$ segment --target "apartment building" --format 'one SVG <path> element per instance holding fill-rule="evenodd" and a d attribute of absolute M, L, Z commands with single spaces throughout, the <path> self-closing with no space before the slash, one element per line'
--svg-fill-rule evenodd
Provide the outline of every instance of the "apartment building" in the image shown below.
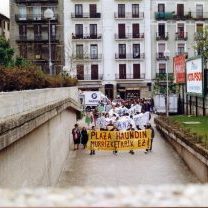
<path fill-rule="evenodd" d="M 8 41 L 10 34 L 10 19 L 4 15 L 0 13 L 0 36 L 2 36 L 6 38 Z"/>
<path fill-rule="evenodd" d="M 175 1 L 161 0 L 152 0 L 151 5 L 151 14 L 152 24 L 151 28 L 152 32 L 152 36 L 151 40 L 152 44 L 152 78 L 159 76 L 167 71 L 172 75 L 173 71 L 173 57 L 180 54 L 184 54 L 188 58 L 195 56 L 197 53 L 193 47 L 195 39 L 200 33 L 207 24 L 208 16 L 208 1 L 204 0 L 179 0 Z"/>
<path fill-rule="evenodd" d="M 19 56 L 29 60 L 38 66 L 38 67 L 46 72 L 49 72 L 49 54 L 51 54 L 51 63 L 53 73 L 58 73 L 63 67 L 64 58 L 63 54 L 63 15 L 59 15 L 63 13 L 63 1 L 53 0 L 10 0 L 11 29 L 11 36 L 10 40 L 12 48 L 15 48 L 16 56 Z M 50 19 L 50 21 L 44 17 L 44 13 L 47 8 L 52 10 L 54 14 L 53 18 Z M 51 53 L 49 50 L 49 43 L 51 46 Z M 49 33 L 50 35 L 50 42 L 49 39 Z"/>
<path fill-rule="evenodd" d="M 150 14 L 150 2 L 145 4 L 145 1 L 131 0 L 64 0 L 64 18 L 65 24 L 64 28 L 65 54 L 65 70 L 77 77 L 79 88 L 83 90 L 100 90 L 110 98 L 114 98 L 119 94 L 122 98 L 143 96 L 150 96 L 151 80 L 151 64 L 146 60 L 151 57 L 151 53 L 148 53 L 151 43 L 148 39 L 150 39 Z"/>

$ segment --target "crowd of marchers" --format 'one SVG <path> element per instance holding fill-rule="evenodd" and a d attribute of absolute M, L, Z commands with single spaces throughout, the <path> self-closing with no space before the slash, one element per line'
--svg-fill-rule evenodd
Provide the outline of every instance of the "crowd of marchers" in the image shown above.
<path fill-rule="evenodd" d="M 74 150 L 78 149 L 80 142 L 85 149 L 88 139 L 88 135 L 87 130 L 94 129 L 92 130 L 109 131 L 130 131 L 136 130 L 151 129 L 151 138 L 152 136 L 150 148 L 145 151 L 145 153 L 152 150 L 152 143 L 154 136 L 154 130 L 150 124 L 151 114 L 154 109 L 154 104 L 152 99 L 129 99 L 125 100 L 118 98 L 118 99 L 104 103 L 102 100 L 99 104 L 95 109 L 87 110 L 85 113 L 85 124 L 87 125 L 80 130 L 77 123 L 72 131 L 73 138 L 74 144 Z M 91 150 L 90 154 L 93 155 L 95 154 L 95 150 Z M 129 153 L 134 154 L 134 150 L 130 150 Z M 112 153 L 117 154 L 116 150 Z"/>

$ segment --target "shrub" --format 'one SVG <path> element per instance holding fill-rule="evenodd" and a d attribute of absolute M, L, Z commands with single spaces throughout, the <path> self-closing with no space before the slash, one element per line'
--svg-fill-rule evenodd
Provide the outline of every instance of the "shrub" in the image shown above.
<path fill-rule="evenodd" d="M 0 91 L 7 91 L 22 90 L 35 89 L 44 88 L 65 87 L 72 86 L 76 85 L 77 81 L 76 79 L 73 79 L 69 77 L 64 77 L 61 75 L 51 76 L 36 68 L 36 67 L 32 65 L 28 67 L 13 67 L 7 68 L 0 66 Z"/>

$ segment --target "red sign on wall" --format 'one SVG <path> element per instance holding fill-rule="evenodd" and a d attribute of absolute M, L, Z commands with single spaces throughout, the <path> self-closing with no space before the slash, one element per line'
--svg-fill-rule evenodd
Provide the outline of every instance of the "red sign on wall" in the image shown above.
<path fill-rule="evenodd" d="M 185 76 L 186 78 L 185 71 L 185 55 L 180 55 L 173 58 L 173 63 L 174 73 L 175 83 L 185 83 L 186 79 Z"/>

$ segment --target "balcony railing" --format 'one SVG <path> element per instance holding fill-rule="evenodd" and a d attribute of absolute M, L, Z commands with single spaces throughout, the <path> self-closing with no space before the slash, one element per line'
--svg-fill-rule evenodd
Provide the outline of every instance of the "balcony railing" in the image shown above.
<path fill-rule="evenodd" d="M 102 35 L 100 34 L 72 34 L 72 39 L 102 39 Z"/>
<path fill-rule="evenodd" d="M 58 3 L 58 0 L 15 0 L 17 4 L 18 3 Z"/>
<path fill-rule="evenodd" d="M 176 52 L 175 54 L 176 56 L 181 55 L 185 55 L 186 60 L 188 57 L 188 52 Z"/>
<path fill-rule="evenodd" d="M 184 12 L 184 14 L 177 14 L 174 12 L 155 12 L 155 19 L 158 20 L 201 20 L 203 21 L 208 19 L 208 12 L 194 12 L 190 11 L 188 12 Z"/>
<path fill-rule="evenodd" d="M 32 21 L 47 21 L 49 20 L 45 18 L 43 14 L 39 14 L 38 16 L 38 14 L 34 15 L 34 14 L 31 15 L 27 14 L 29 15 L 24 15 L 16 14 L 15 16 L 15 20 L 19 22 Z M 56 21 L 58 19 L 58 15 L 56 14 L 55 13 L 54 18 L 53 18 L 49 21 Z"/>
<path fill-rule="evenodd" d="M 102 58 L 102 54 L 81 54 L 79 55 L 74 55 L 73 58 L 74 60 L 81 61 L 86 61 L 84 60 L 89 61 L 93 61 L 94 59 L 94 61 L 103 59 Z"/>
<path fill-rule="evenodd" d="M 168 40 L 169 36 L 168 32 L 164 33 L 156 33 L 156 40 Z"/>
<path fill-rule="evenodd" d="M 120 80 L 123 79 L 121 80 L 125 79 L 123 80 L 130 79 L 130 80 L 137 79 L 144 79 L 145 78 L 145 74 L 143 73 L 139 73 L 141 74 L 115 74 L 115 78 L 116 80 Z"/>
<path fill-rule="evenodd" d="M 140 12 L 135 14 L 131 12 L 121 13 L 116 12 L 115 11 L 114 16 L 116 19 L 121 19 L 119 18 L 124 19 L 135 19 L 133 18 L 138 19 L 143 19 L 144 17 L 144 12 Z"/>
<path fill-rule="evenodd" d="M 178 40 L 185 40 L 185 42 L 188 38 L 188 33 L 186 32 L 178 32 L 176 33 L 175 34 L 175 39 Z"/>
<path fill-rule="evenodd" d="M 115 34 L 115 38 L 116 40 L 121 39 L 144 39 L 144 33 L 134 33 L 136 34 L 132 33 L 134 34 L 130 33 L 126 33 L 128 34 Z"/>
<path fill-rule="evenodd" d="M 48 36 L 35 35 L 33 36 L 20 35 L 18 36 L 17 36 L 16 40 L 22 42 L 30 42 L 34 41 L 41 42 L 41 41 L 43 42 L 48 41 Z M 56 35 L 51 35 L 51 39 L 52 43 L 54 41 L 58 41 L 59 39 L 60 38 Z"/>
<path fill-rule="evenodd" d="M 194 35 L 194 39 L 197 40 L 206 40 L 206 34 L 203 32 L 195 32 Z"/>
<path fill-rule="evenodd" d="M 120 59 L 129 60 L 133 60 L 144 59 L 145 58 L 145 54 L 143 53 L 135 54 L 137 53 L 133 54 L 117 54 L 116 52 L 115 57 L 115 59 Z"/>
<path fill-rule="evenodd" d="M 101 13 L 83 13 L 81 14 L 71 13 L 71 18 L 101 18 Z"/>
<path fill-rule="evenodd" d="M 167 73 L 156 73 L 156 79 L 158 79 L 160 81 L 166 81 L 167 75 Z M 168 79 L 169 81 L 173 80 L 174 76 L 174 74 L 172 73 L 168 73 Z"/>
<path fill-rule="evenodd" d="M 165 56 L 163 52 L 158 52 L 160 53 L 156 53 L 156 59 L 159 60 L 166 60 L 164 61 L 169 60 L 169 56 Z"/>
<path fill-rule="evenodd" d="M 88 81 L 101 80 L 103 79 L 103 74 L 95 74 L 93 75 L 77 75 L 77 79 L 80 80 L 86 81 L 84 80 Z"/>

